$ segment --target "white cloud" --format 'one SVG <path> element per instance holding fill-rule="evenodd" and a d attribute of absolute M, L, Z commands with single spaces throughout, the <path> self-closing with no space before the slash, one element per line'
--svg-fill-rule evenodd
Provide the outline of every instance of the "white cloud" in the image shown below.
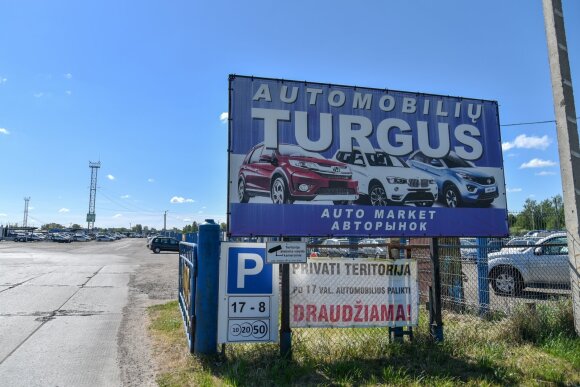
<path fill-rule="evenodd" d="M 222 112 L 219 117 L 220 121 L 223 123 L 227 123 L 228 121 L 229 116 L 228 112 Z"/>
<path fill-rule="evenodd" d="M 190 218 L 184 218 L 183 221 L 186 222 L 192 222 L 192 219 Z"/>
<path fill-rule="evenodd" d="M 31 206 L 27 209 L 32 210 L 36 209 L 34 208 L 36 207 Z"/>
<path fill-rule="evenodd" d="M 7 214 L 3 213 L 0 213 L 0 217 L 7 217 Z"/>
<path fill-rule="evenodd" d="M 522 190 L 522 188 L 506 188 L 506 192 L 510 193 L 521 192 Z"/>
<path fill-rule="evenodd" d="M 67 90 L 66 89 L 65 94 L 69 96 L 72 95 L 72 91 L 71 90 Z"/>
<path fill-rule="evenodd" d="M 44 96 L 44 93 L 42 92 L 35 92 L 37 93 L 33 93 L 33 96 L 36 98 L 40 98 Z"/>
<path fill-rule="evenodd" d="M 115 180 L 115 177 L 113 175 L 109 174 L 108 173 L 107 178 L 110 180 Z"/>
<path fill-rule="evenodd" d="M 534 174 L 538 176 L 542 176 L 555 175 L 556 173 L 557 172 L 550 171 L 541 171 L 537 173 Z"/>
<path fill-rule="evenodd" d="M 539 149 L 544 150 L 550 145 L 552 141 L 545 135 L 541 137 L 533 136 L 528 136 L 524 134 L 517 136 L 513 142 L 506 142 L 502 143 L 502 150 L 505 151 L 509 150 L 513 148 L 530 149 Z"/>
<path fill-rule="evenodd" d="M 124 195 L 123 195 L 119 198 L 124 199 L 129 199 L 131 196 L 128 194 Z"/>
<path fill-rule="evenodd" d="M 112 217 L 114 218 L 118 218 L 122 217 L 122 214 L 117 214 Z"/>
<path fill-rule="evenodd" d="M 175 196 L 170 199 L 170 203 L 175 204 L 189 203 L 193 203 L 195 201 L 192 199 L 186 198 L 178 196 Z"/>
<path fill-rule="evenodd" d="M 7 129 L 3 128 L 0 128 L 0 134 L 9 135 L 10 133 Z"/>
<path fill-rule="evenodd" d="M 68 79 L 72 79 L 72 77 L 73 77 L 71 73 L 66 73 L 65 75 L 64 73 L 64 78 Z"/>
<path fill-rule="evenodd" d="M 9 80 L 7 78 L 3 77 L 0 76 L 0 85 L 5 83 Z"/>
<path fill-rule="evenodd" d="M 146 181 L 150 183 L 152 183 L 156 181 L 152 178 L 150 178 Z"/>
<path fill-rule="evenodd" d="M 523 163 L 520 167 L 520 169 L 531 168 L 538 168 L 549 167 L 557 165 L 557 163 L 553 161 L 549 160 L 543 160 L 541 159 L 535 158 L 526 163 Z"/>
<path fill-rule="evenodd" d="M 67 213 L 71 211 L 67 208 L 62 208 L 57 211 L 60 213 Z"/>

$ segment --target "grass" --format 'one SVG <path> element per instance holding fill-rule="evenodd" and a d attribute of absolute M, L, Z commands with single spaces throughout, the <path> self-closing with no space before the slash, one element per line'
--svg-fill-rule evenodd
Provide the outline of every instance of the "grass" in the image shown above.
<path fill-rule="evenodd" d="M 160 367 L 158 380 L 159 386 L 296 386 L 309 385 L 332 386 L 382 385 L 405 386 L 455 386 L 552 385 L 557 386 L 580 385 L 580 339 L 574 334 L 570 302 L 549 307 L 518 311 L 509 318 L 486 320 L 467 315 L 445 314 L 445 341 L 440 344 L 433 343 L 428 334 L 427 322 L 422 319 L 412 342 L 390 343 L 385 329 L 293 329 L 293 360 L 280 359 L 278 346 L 273 344 L 248 344 L 228 345 L 225 356 L 191 356 L 188 351 L 186 338 L 177 301 L 149 308 L 151 322 L 150 329 L 154 345 L 154 354 Z"/>

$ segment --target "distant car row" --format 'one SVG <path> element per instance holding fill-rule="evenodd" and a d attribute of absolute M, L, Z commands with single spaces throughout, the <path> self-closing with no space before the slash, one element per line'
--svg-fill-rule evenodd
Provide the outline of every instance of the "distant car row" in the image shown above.
<path fill-rule="evenodd" d="M 92 240 L 101 241 L 112 241 L 121 239 L 125 237 L 124 235 L 118 233 L 89 235 L 83 234 L 75 234 L 63 232 L 61 233 L 55 233 L 39 234 L 35 233 L 23 234 L 14 234 L 7 236 L 7 239 L 11 239 L 16 242 L 52 241 L 60 243 L 83 242 L 87 242 Z"/>
<path fill-rule="evenodd" d="M 337 151 L 332 160 L 326 159 L 317 153 L 307 151 L 296 145 L 282 144 L 276 149 L 268 149 L 261 143 L 251 149 L 244 159 L 239 171 L 237 185 L 239 203 L 246 203 L 253 197 L 262 196 L 269 197 L 274 204 L 288 204 L 298 200 L 307 201 L 331 201 L 335 204 L 350 204 L 357 200 L 366 201 L 375 206 L 414 204 L 421 207 L 430 207 L 439 199 L 446 207 L 456 207 L 470 205 L 485 207 L 489 206 L 499 194 L 496 178 L 475 167 L 473 163 L 463 160 L 452 151 L 447 156 L 440 158 L 429 157 L 418 151 L 411 154 L 406 161 L 400 158 L 381 151 L 365 152 L 357 148 L 350 151 Z"/>

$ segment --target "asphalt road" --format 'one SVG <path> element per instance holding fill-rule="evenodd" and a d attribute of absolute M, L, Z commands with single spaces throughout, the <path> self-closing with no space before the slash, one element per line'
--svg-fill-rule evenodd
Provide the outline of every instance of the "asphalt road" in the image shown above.
<path fill-rule="evenodd" d="M 154 254 L 146 250 L 146 239 L 124 239 L 113 242 L 78 242 L 67 244 L 48 242 L 21 243 L 6 241 L 0 242 L 0 384 L 7 386 L 130 386 L 155 385 L 155 366 L 149 354 L 146 313 L 146 306 L 177 298 L 177 253 Z"/>

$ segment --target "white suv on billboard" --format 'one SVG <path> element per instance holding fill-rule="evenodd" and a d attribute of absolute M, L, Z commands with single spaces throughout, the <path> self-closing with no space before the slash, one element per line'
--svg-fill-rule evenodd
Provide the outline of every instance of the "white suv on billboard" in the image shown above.
<path fill-rule="evenodd" d="M 409 167 L 401 158 L 390 155 L 382 151 L 363 152 L 355 147 L 352 151 L 346 151 L 338 150 L 334 157 L 338 161 L 348 164 L 352 171 L 354 180 L 358 180 L 359 194 L 367 196 L 372 206 L 377 206 L 414 204 L 419 207 L 431 207 L 438 197 L 437 184 L 429 174 Z"/>

